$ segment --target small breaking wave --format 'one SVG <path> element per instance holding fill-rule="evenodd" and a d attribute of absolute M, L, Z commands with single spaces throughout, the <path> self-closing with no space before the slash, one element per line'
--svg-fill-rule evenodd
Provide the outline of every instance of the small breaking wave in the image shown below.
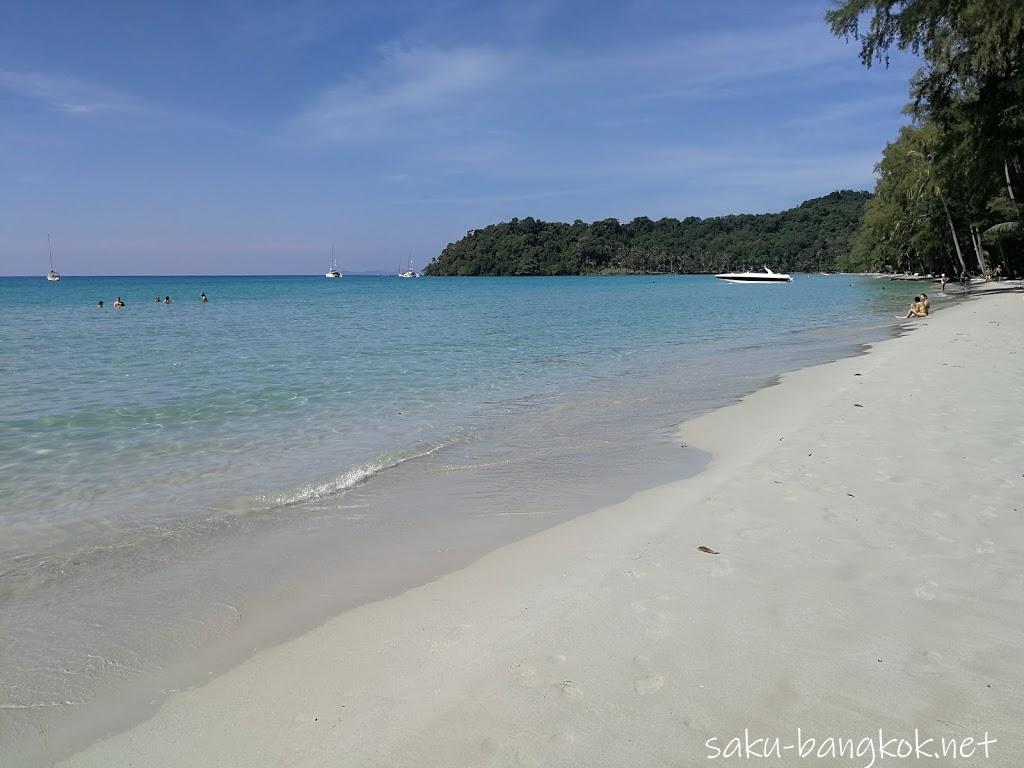
<path fill-rule="evenodd" d="M 263 494 L 256 497 L 257 502 L 265 509 L 286 507 L 330 497 L 344 492 L 366 481 L 376 475 L 410 461 L 431 455 L 451 444 L 446 442 L 435 442 L 397 453 L 385 453 L 367 462 L 350 468 L 339 475 L 326 481 L 305 484 L 286 493 L 272 494 Z"/>

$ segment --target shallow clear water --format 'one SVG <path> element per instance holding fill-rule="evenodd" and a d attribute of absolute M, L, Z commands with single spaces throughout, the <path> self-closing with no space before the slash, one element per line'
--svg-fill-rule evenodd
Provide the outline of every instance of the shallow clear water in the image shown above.
<path fill-rule="evenodd" d="M 235 638 L 239 647 L 270 641 L 349 605 L 402 589 L 517 536 L 698 467 L 702 457 L 673 445 L 671 428 L 681 420 L 740 396 L 784 370 L 839 356 L 891 331 L 894 311 L 915 288 L 865 278 L 801 276 L 786 286 L 737 286 L 698 276 L 402 280 L 387 277 L 67 278 L 53 285 L 40 278 L 0 278 L 0 662 L 0 741 L 50 741 L 75 718 L 62 710 L 88 708 L 98 696 Z M 242 633 L 296 594 L 309 577 L 347 584 L 303 605 L 290 623 Z M 150 686 L 162 690 L 176 682 L 169 672 Z M 157 304 L 153 298 L 170 294 L 174 304 Z M 219 653 L 226 664 L 240 652 Z M 128 307 L 111 307 L 118 294 Z"/>

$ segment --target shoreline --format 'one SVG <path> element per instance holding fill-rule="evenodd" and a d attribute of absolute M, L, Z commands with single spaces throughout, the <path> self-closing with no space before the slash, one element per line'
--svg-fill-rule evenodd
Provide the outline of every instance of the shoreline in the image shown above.
<path fill-rule="evenodd" d="M 899 519 L 900 510 L 914 510 L 917 494 L 961 469 L 962 459 L 935 423 L 937 406 L 971 396 L 931 377 L 885 382 L 895 368 L 906 374 L 907 358 L 973 385 L 968 368 L 954 368 L 980 351 L 957 338 L 956 319 L 984 331 L 990 321 L 978 318 L 981 302 L 966 302 L 916 325 L 918 332 L 873 344 L 868 353 L 784 374 L 780 383 L 682 425 L 682 440 L 712 454 L 710 464 L 697 476 L 636 494 L 625 502 L 575 518 L 487 554 L 467 567 L 389 599 L 356 608 L 295 639 L 265 650 L 200 688 L 172 694 L 152 719 L 70 757 L 66 765 L 169 764 L 320 764 L 464 765 L 513 763 L 660 764 L 701 756 L 702 734 L 732 734 L 743 720 L 756 729 L 799 723 L 857 731 L 875 714 L 874 727 L 907 725 L 916 716 L 982 726 L 970 703 L 990 714 L 989 730 L 1002 732 L 1004 757 L 1022 737 L 1005 678 L 1024 662 L 1004 638 L 1020 637 L 1020 601 L 1012 586 L 1020 579 L 1020 532 L 1000 529 L 1021 521 L 999 508 L 1009 488 L 996 488 L 978 511 L 942 504 L 915 521 L 950 529 L 920 545 L 921 530 Z M 1011 359 L 999 382 L 981 382 L 997 399 L 966 427 L 977 432 L 995 423 L 1022 365 Z M 946 489 L 943 499 L 977 505 L 981 489 L 972 475 Z M 964 611 L 991 631 L 991 642 L 965 626 L 955 626 L 956 645 L 940 638 Z M 1000 578 L 981 599 L 967 575 L 980 579 L 997 558 Z M 897 424 L 935 431 L 910 454 Z M 1011 320 L 1021 313 L 1019 295 L 984 299 Z M 999 434 L 970 437 L 973 462 L 990 455 Z M 958 546 L 952 586 L 940 567 L 943 544 Z M 932 482 L 910 488 L 899 469 Z M 876 449 L 875 467 L 849 465 Z M 860 563 L 866 556 L 877 560 L 885 579 Z M 877 615 L 905 631 L 877 631 Z M 1003 448 L 1020 447 L 1018 435 L 1003 434 Z M 907 574 L 908 551 L 924 572 Z M 891 689 L 892 664 L 906 697 Z M 938 361 L 935 351 L 947 348 L 953 363 Z M 949 534 L 966 529 L 975 535 L 970 542 Z M 701 544 L 723 553 L 709 556 L 695 550 Z M 981 670 L 990 678 L 974 691 Z M 867 628 L 872 642 L 857 642 Z"/>

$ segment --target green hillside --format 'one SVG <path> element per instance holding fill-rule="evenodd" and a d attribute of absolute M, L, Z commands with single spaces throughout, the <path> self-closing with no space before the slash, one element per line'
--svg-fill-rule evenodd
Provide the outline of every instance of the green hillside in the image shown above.
<path fill-rule="evenodd" d="M 448 245 L 424 271 L 431 275 L 565 275 L 635 273 L 710 273 L 766 264 L 778 271 L 826 271 L 836 269 L 837 259 L 848 254 L 870 192 L 842 190 L 804 202 L 801 206 L 778 213 L 733 215 L 703 219 L 691 217 L 682 220 L 666 218 L 655 221 L 643 216 L 623 225 L 615 219 L 570 224 L 541 221 L 528 217 L 473 230 L 457 242 Z"/>

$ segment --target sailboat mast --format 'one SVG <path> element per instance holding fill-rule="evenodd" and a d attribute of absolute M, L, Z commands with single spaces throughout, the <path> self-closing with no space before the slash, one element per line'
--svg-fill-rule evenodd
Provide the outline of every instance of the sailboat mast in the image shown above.
<path fill-rule="evenodd" d="M 51 239 L 49 232 L 47 236 L 48 238 L 48 246 L 49 254 L 50 270 L 53 271 L 52 247 Z"/>

